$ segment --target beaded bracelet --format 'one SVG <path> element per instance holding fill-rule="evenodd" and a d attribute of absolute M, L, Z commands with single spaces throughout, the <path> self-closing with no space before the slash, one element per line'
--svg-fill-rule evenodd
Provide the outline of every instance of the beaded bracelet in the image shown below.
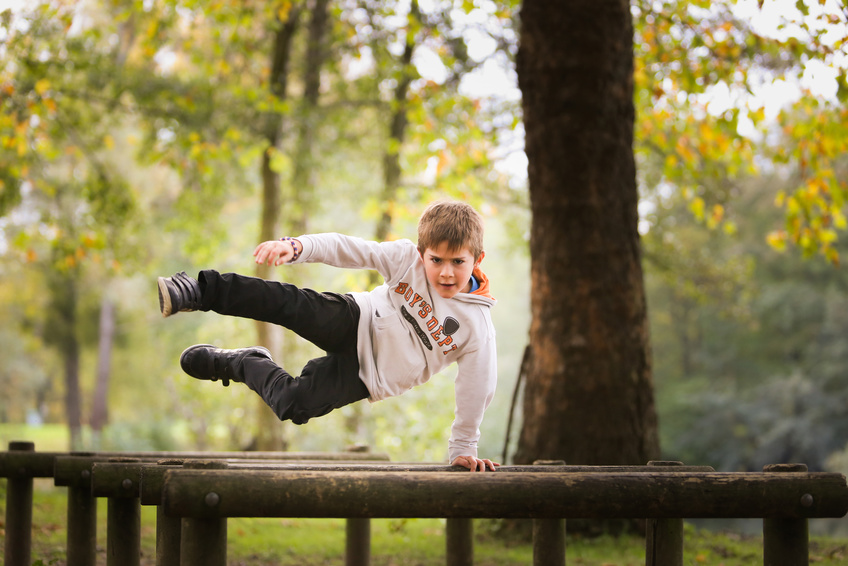
<path fill-rule="evenodd" d="M 300 254 L 297 248 L 296 239 L 291 237 L 282 237 L 279 241 L 289 242 L 292 247 L 294 253 L 293 257 L 291 261 L 295 261 L 299 258 Z"/>

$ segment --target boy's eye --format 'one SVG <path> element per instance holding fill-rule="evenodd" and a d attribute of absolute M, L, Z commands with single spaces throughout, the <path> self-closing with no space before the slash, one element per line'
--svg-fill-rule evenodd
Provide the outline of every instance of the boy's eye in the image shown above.
<path fill-rule="evenodd" d="M 455 259 L 453 264 L 460 265 L 464 263 L 464 260 L 460 259 Z"/>

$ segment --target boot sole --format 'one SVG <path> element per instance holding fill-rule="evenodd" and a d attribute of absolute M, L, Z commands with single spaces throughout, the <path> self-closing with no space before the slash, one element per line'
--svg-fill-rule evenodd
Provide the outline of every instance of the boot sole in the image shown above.
<path fill-rule="evenodd" d="M 160 310 L 163 317 L 167 317 L 173 314 L 173 308 L 165 277 L 159 277 L 158 280 L 159 296 Z"/>

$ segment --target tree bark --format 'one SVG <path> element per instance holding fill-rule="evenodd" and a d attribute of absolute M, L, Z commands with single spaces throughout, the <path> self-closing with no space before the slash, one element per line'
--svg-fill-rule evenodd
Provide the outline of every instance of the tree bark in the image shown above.
<path fill-rule="evenodd" d="M 108 420 L 108 395 L 111 367 L 111 357 L 115 331 L 115 308 L 113 302 L 105 295 L 102 301 L 99 322 L 99 335 L 96 378 L 90 423 L 93 432 L 98 437 Z"/>
<path fill-rule="evenodd" d="M 75 336 L 71 336 L 65 345 L 63 353 L 66 392 L 65 397 L 65 404 L 70 436 L 70 447 L 72 451 L 82 450 L 82 428 L 80 385 L 79 381 L 80 351 L 79 343 Z"/>
<path fill-rule="evenodd" d="M 316 161 L 314 156 L 315 132 L 317 126 L 321 71 L 327 58 L 327 34 L 329 18 L 329 0 L 315 0 L 311 13 L 311 19 L 308 28 L 308 35 L 304 74 L 304 92 L 299 114 L 298 142 L 295 149 L 294 168 L 292 179 L 292 200 L 298 213 L 292 218 L 292 235 L 308 233 L 308 220 L 315 210 L 315 179 L 314 174 Z"/>
<path fill-rule="evenodd" d="M 398 62 L 401 69 L 400 78 L 395 88 L 392 103 L 387 144 L 383 157 L 383 186 L 380 199 L 382 212 L 375 229 L 375 241 L 385 241 L 390 233 L 394 218 L 393 211 L 401 181 L 400 148 L 405 137 L 409 121 L 407 116 L 408 104 L 407 98 L 412 79 L 412 59 L 415 47 L 415 29 L 421 22 L 421 14 L 417 0 L 412 0 L 408 20 L 404 50 Z M 373 271 L 369 278 L 369 286 L 373 287 L 380 283 L 380 275 Z"/>
<path fill-rule="evenodd" d="M 517 60 L 519 84 L 522 91 L 531 210 L 531 294 L 530 363 L 523 404 L 523 423 L 515 462 L 525 464 L 537 459 L 563 459 L 570 464 L 644 464 L 660 453 L 654 404 L 648 327 L 637 219 L 637 194 L 633 148 L 633 30 L 629 3 L 625 0 L 573 0 L 551 3 L 540 0 L 525 0 L 521 12 L 521 39 Z"/>
<path fill-rule="evenodd" d="M 49 277 L 49 287 L 51 302 L 45 338 L 47 342 L 54 345 L 60 354 L 63 368 L 65 393 L 65 414 L 70 436 L 70 450 L 82 450 L 82 441 L 81 428 L 82 422 L 81 399 L 79 379 L 80 369 L 80 345 L 77 333 L 78 272 L 75 268 L 66 271 L 57 270 Z"/>
<path fill-rule="evenodd" d="M 281 203 L 280 174 L 272 168 L 273 151 L 278 150 L 282 140 L 282 116 L 276 113 L 270 113 L 266 117 L 266 137 L 268 145 L 261 162 L 261 176 L 263 184 L 262 209 L 259 242 L 278 238 L 278 234 Z M 300 7 L 295 7 L 289 12 L 288 21 L 279 22 L 279 27 L 275 33 L 271 64 L 270 89 L 278 99 L 284 99 L 287 94 L 288 70 L 291 52 L 291 43 L 298 26 Z M 259 398 L 257 416 L 257 432 L 253 449 L 264 451 L 281 450 L 286 448 L 281 425 L 277 417 L 263 401 Z M 258 343 L 273 352 L 279 352 L 281 339 L 279 329 L 273 325 L 261 322 L 256 322 Z M 256 276 L 265 279 L 271 278 L 271 267 L 267 265 L 257 265 Z"/>

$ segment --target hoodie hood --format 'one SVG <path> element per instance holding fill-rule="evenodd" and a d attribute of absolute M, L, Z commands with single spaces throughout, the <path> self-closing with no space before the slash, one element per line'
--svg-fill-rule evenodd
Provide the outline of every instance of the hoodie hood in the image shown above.
<path fill-rule="evenodd" d="M 490 286 L 488 277 L 479 268 L 475 268 L 472 273 L 479 283 L 479 288 L 472 293 L 459 293 L 455 295 L 449 300 L 458 300 L 463 302 L 480 304 L 491 307 L 496 303 L 496 299 L 490 294 Z"/>
<path fill-rule="evenodd" d="M 472 271 L 472 276 L 476 278 L 480 287 L 471 294 L 480 296 L 495 300 L 493 296 L 490 293 L 489 279 L 481 269 L 478 267 Z"/>

